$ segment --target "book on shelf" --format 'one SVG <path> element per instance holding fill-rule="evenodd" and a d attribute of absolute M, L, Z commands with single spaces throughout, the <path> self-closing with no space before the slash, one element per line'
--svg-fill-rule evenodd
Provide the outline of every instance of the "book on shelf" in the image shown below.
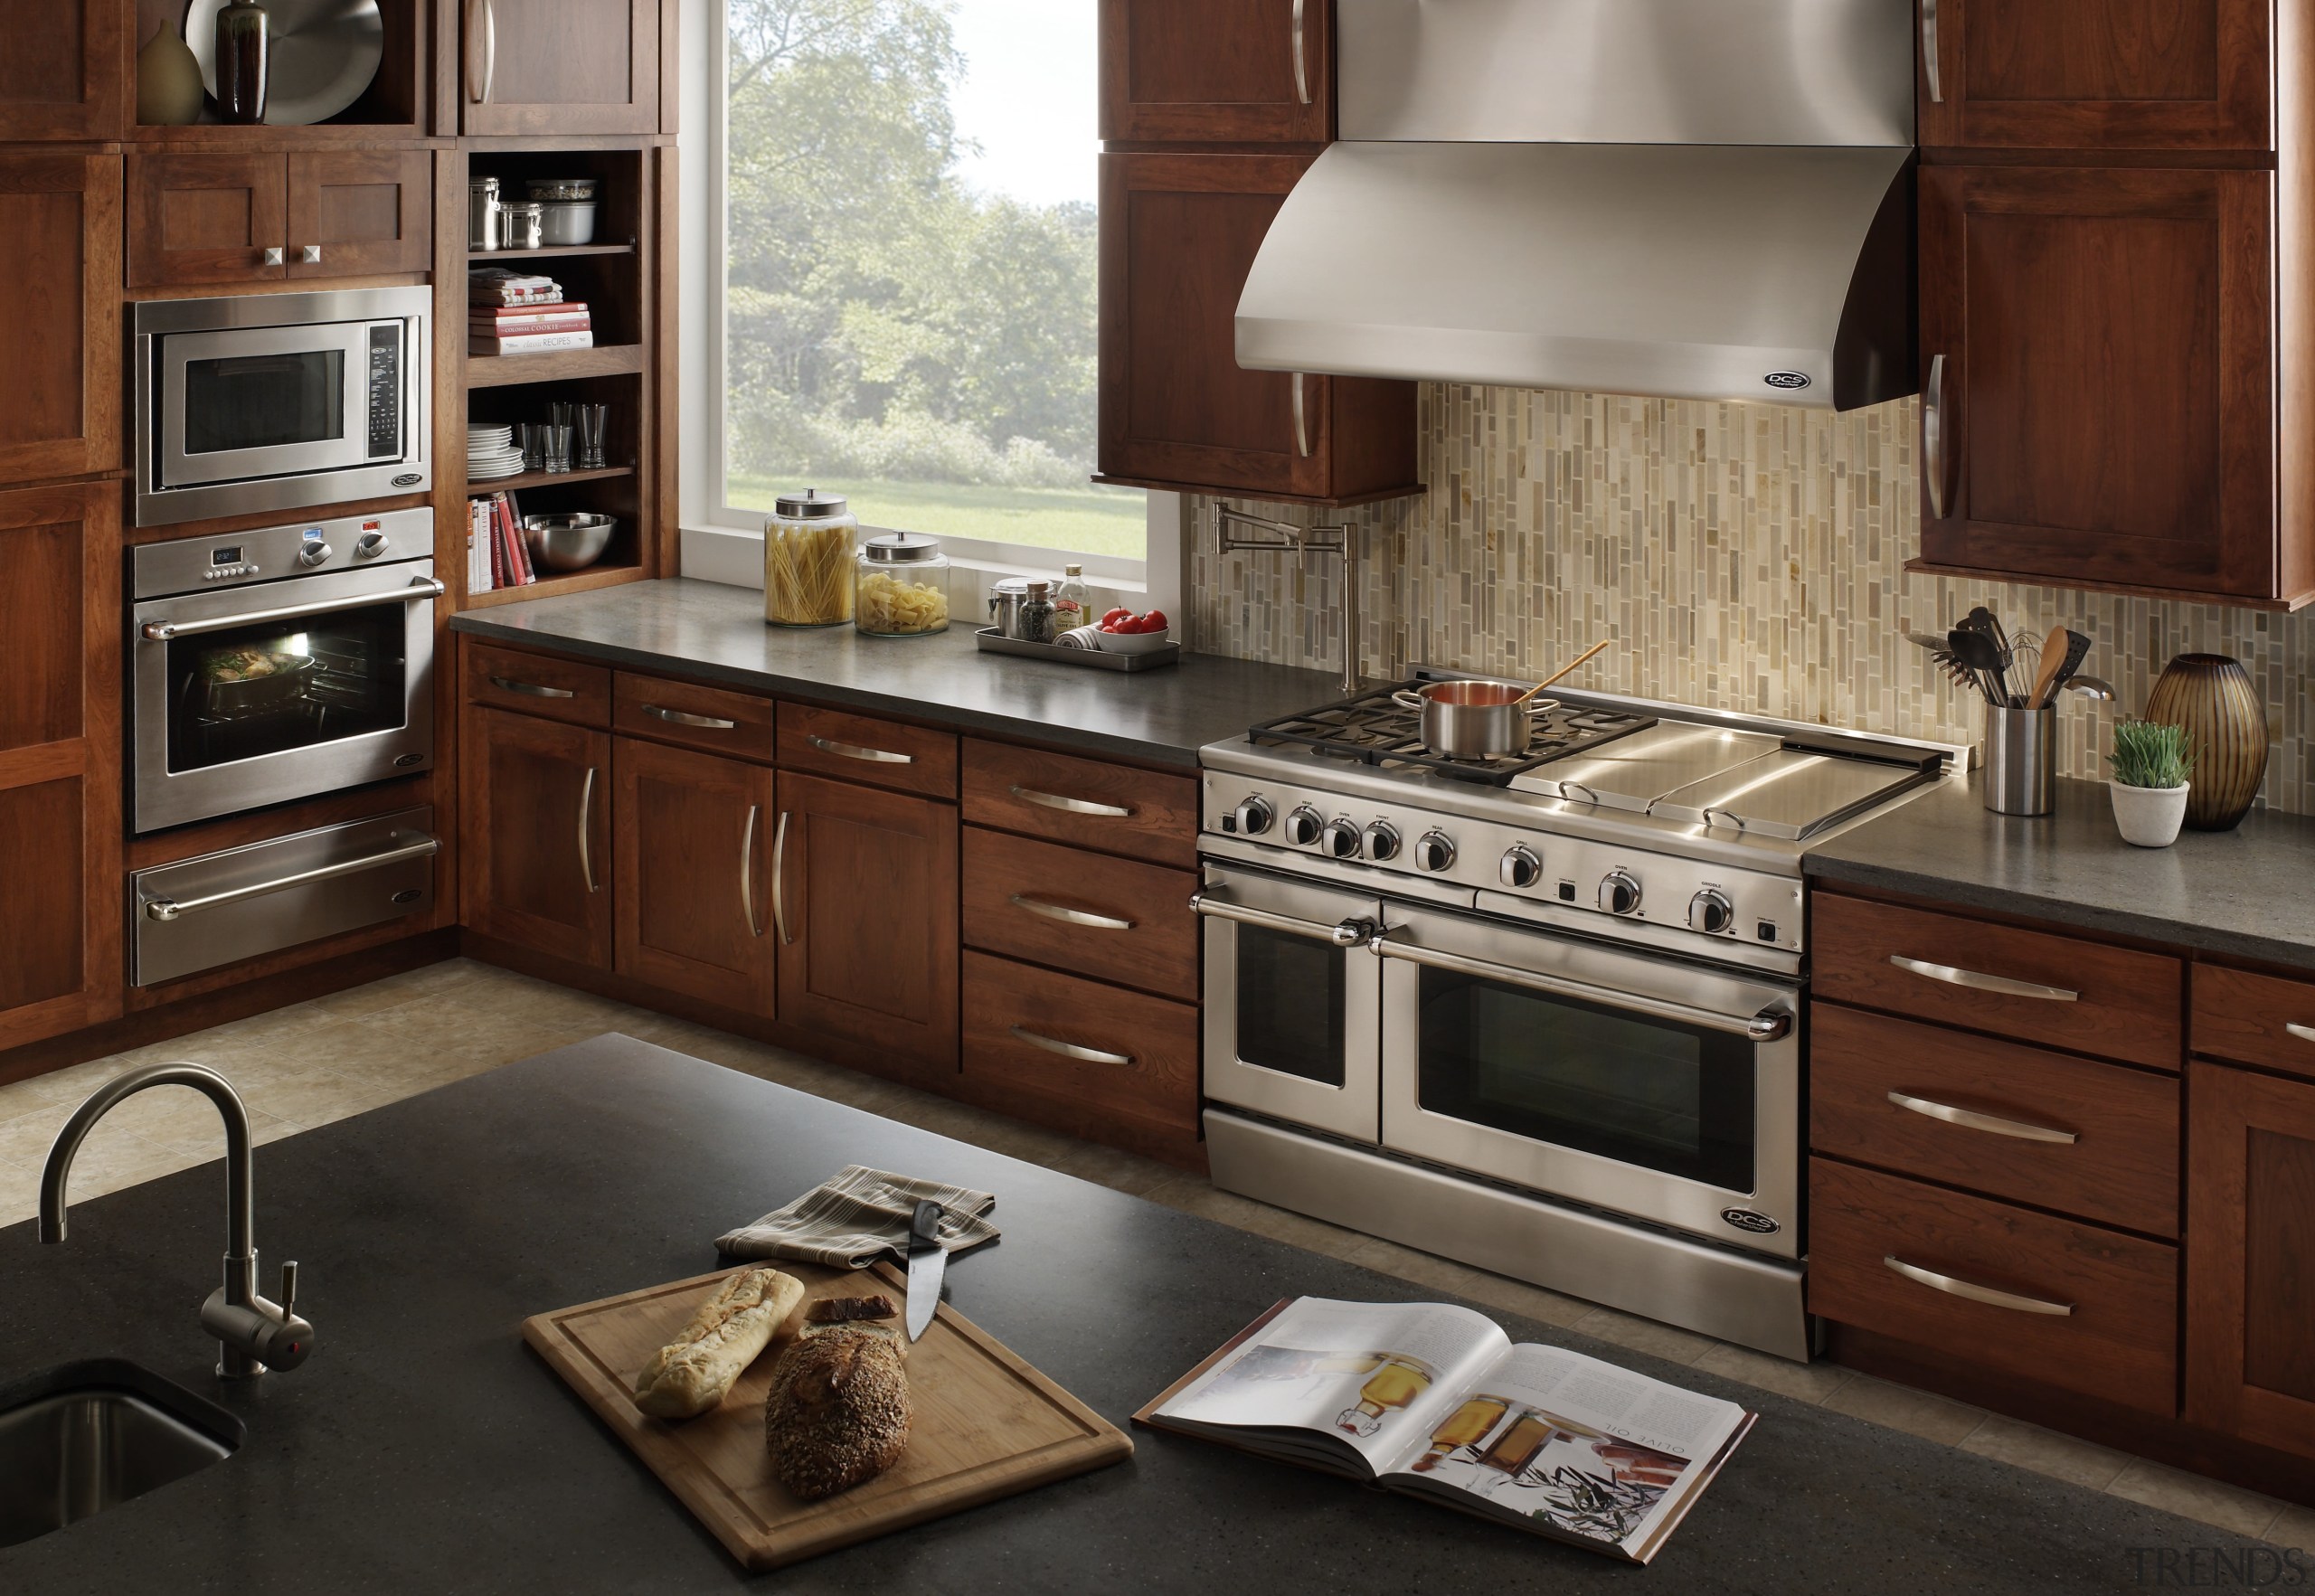
<path fill-rule="evenodd" d="M 468 525 L 467 531 L 467 590 L 470 595 L 492 590 L 496 586 L 491 552 L 492 507 L 487 496 L 468 499 Z"/>
<path fill-rule="evenodd" d="M 1280 1301 L 1136 1414 L 1137 1422 L 1205 1439 L 1410 1496 L 1639 1564 L 1651 1560 L 1758 1418 L 1743 1408 L 1554 1346 L 1515 1343 L 1486 1316 L 1445 1303 L 1358 1303 L 1305 1297 Z"/>
<path fill-rule="evenodd" d="M 572 329 L 508 335 L 490 335 L 469 331 L 468 351 L 470 355 L 494 356 L 524 354 L 593 347 L 591 329 L 582 326 Z"/>
<path fill-rule="evenodd" d="M 591 318 L 587 304 L 580 300 L 524 307 L 469 307 L 468 331 L 500 335 L 520 332 L 558 330 L 589 326 Z"/>
<path fill-rule="evenodd" d="M 520 513 L 513 494 L 503 490 L 470 500 L 469 592 L 481 592 L 536 583 L 537 577 L 520 529 Z"/>
<path fill-rule="evenodd" d="M 490 267 L 469 270 L 469 307 L 512 307 L 561 303 L 564 292 L 557 280 L 542 275 L 518 273 L 504 267 Z"/>

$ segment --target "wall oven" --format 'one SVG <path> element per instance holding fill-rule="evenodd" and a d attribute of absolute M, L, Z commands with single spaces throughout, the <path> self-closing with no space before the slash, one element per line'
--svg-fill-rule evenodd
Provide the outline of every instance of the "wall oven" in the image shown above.
<path fill-rule="evenodd" d="M 135 306 L 133 364 L 136 401 L 135 523 L 141 526 L 348 502 L 430 488 L 430 289 L 398 288 L 139 302 Z"/>
<path fill-rule="evenodd" d="M 446 590 L 433 576 L 431 510 L 418 509 L 145 544 L 133 550 L 133 603 L 129 622 L 134 829 L 140 834 L 421 771 L 434 762 L 430 676 L 435 602 Z"/>

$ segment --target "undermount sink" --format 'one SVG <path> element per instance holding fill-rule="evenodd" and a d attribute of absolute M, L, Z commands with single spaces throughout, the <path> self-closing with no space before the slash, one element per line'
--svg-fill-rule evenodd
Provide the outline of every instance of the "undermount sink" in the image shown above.
<path fill-rule="evenodd" d="M 77 1362 L 0 1387 L 0 1548 L 28 1541 L 174 1482 L 232 1456 L 246 1433 L 241 1420 L 193 1393 L 126 1360 L 106 1358 Z"/>

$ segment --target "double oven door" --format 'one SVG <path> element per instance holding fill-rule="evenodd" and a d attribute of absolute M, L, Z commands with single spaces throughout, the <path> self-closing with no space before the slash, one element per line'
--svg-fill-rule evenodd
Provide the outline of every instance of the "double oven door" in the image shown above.
<path fill-rule="evenodd" d="M 1209 865 L 1198 907 L 1206 919 L 1205 1094 L 1214 1100 L 1410 1158 L 1777 1256 L 1798 1257 L 1800 1102 L 1796 986 L 1589 940 L 1226 865 Z"/>

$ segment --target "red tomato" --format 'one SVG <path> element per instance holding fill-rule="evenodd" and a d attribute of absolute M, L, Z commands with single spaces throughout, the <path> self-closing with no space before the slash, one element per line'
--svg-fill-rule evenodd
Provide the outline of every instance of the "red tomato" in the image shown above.
<path fill-rule="evenodd" d="M 1101 623 L 1104 628 L 1108 628 L 1121 620 L 1129 619 L 1132 613 L 1129 609 L 1116 607 L 1102 616 Z"/>
<path fill-rule="evenodd" d="M 1144 619 L 1147 629 L 1152 632 L 1162 633 L 1167 629 L 1168 621 L 1162 610 L 1153 609 Z"/>

